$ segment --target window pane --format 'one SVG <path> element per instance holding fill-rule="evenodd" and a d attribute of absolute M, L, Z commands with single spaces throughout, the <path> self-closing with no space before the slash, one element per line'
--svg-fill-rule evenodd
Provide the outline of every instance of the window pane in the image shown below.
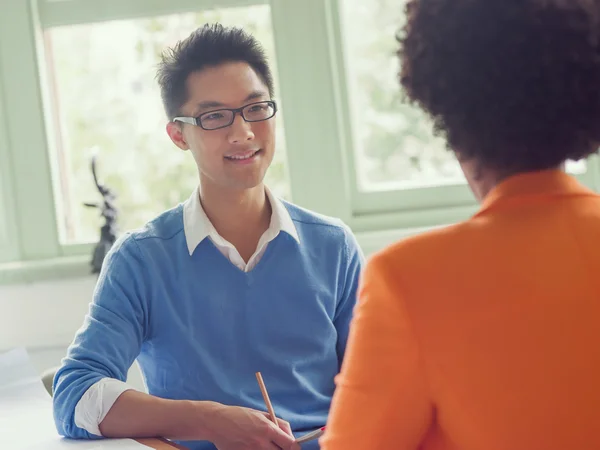
<path fill-rule="evenodd" d="M 121 230 L 139 227 L 157 214 L 187 199 L 198 182 L 197 168 L 189 152 L 182 152 L 172 144 L 165 132 L 166 121 L 155 76 L 157 63 L 164 48 L 187 36 L 190 32 L 207 22 L 220 22 L 226 25 L 241 26 L 256 36 L 265 47 L 277 79 L 269 5 L 261 5 L 164 16 L 54 28 L 45 32 L 45 44 L 54 101 L 55 122 L 58 133 L 57 151 L 59 180 L 58 199 L 64 243 L 96 241 L 102 221 L 97 210 L 85 208 L 82 203 L 99 201 L 99 194 L 95 188 L 89 167 L 91 155 L 95 152 L 98 156 L 98 171 L 100 180 L 116 192 Z M 282 116 L 280 111 L 277 117 L 277 150 L 274 162 L 267 176 L 267 182 L 276 193 L 286 198 L 290 195 L 286 164 Z"/>
<path fill-rule="evenodd" d="M 351 97 L 353 125 L 357 139 L 356 158 L 360 190 L 375 190 L 438 184 L 463 180 L 460 170 L 451 152 L 447 151 L 443 139 L 433 136 L 431 121 L 418 109 L 402 102 L 400 86 L 398 81 L 399 61 L 395 54 L 398 47 L 395 36 L 404 21 L 404 4 L 395 0 L 345 0 L 341 3 L 345 32 L 344 36 L 349 72 L 349 93 Z"/>

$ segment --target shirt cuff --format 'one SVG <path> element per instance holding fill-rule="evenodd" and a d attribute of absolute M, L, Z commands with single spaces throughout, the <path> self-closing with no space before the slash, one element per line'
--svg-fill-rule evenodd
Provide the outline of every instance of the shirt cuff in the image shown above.
<path fill-rule="evenodd" d="M 86 391 L 77 404 L 75 408 L 74 421 L 76 426 L 83 429 L 96 436 L 102 436 L 99 426 L 121 394 L 128 390 L 135 390 L 134 388 L 119 380 L 111 378 L 103 378 L 94 384 Z"/>

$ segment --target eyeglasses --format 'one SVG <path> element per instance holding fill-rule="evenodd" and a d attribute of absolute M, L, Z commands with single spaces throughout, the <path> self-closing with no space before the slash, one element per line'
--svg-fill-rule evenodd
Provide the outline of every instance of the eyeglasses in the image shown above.
<path fill-rule="evenodd" d="M 277 110 L 277 104 L 273 101 L 262 101 L 245 105 L 244 107 L 233 109 L 219 109 L 206 112 L 196 117 L 175 117 L 173 120 L 198 126 L 205 130 L 214 130 L 227 127 L 233 123 L 235 116 L 239 113 L 246 122 L 257 122 L 267 120 L 273 117 Z"/>

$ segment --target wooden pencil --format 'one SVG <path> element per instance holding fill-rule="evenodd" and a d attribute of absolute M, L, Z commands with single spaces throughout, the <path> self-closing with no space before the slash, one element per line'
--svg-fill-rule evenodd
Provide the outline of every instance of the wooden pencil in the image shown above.
<path fill-rule="evenodd" d="M 278 425 L 277 419 L 266 388 L 264 381 L 260 372 L 256 372 L 256 376 L 263 398 L 269 413 L 271 419 L 274 424 Z"/>

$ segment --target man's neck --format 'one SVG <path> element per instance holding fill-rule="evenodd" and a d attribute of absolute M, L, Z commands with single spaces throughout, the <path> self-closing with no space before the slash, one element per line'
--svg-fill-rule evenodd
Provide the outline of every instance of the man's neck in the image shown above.
<path fill-rule="evenodd" d="M 272 209 L 266 194 L 264 184 L 252 188 L 243 190 L 225 190 L 221 188 L 217 189 L 207 186 L 201 186 L 200 200 L 204 211 L 219 235 L 235 246 L 242 257 L 247 261 L 254 252 L 263 233 L 268 229 L 271 219 Z"/>

